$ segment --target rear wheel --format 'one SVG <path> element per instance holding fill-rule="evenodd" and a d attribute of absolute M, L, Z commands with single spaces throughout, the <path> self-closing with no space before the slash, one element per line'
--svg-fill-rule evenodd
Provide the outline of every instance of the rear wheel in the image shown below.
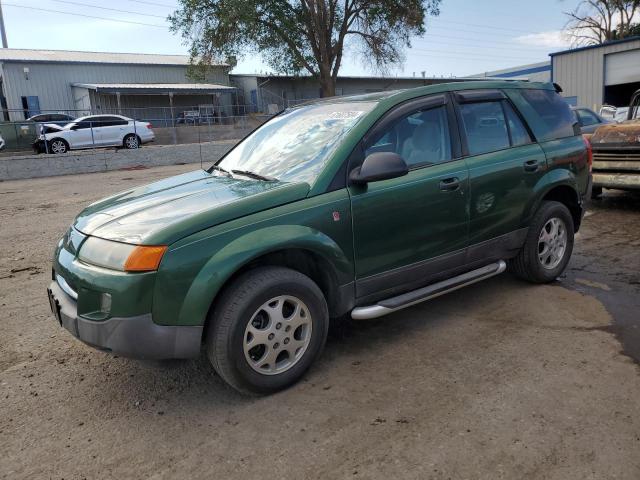
<path fill-rule="evenodd" d="M 138 149 L 141 143 L 140 140 L 138 136 L 134 134 L 129 134 L 124 137 L 123 142 L 123 146 L 128 149 Z"/>
<path fill-rule="evenodd" d="M 534 283 L 547 283 L 553 281 L 565 270 L 572 252 L 574 240 L 574 226 L 571 214 L 564 204 L 554 201 L 544 201 L 531 222 L 525 243 L 516 257 L 509 262 L 510 269 L 519 277 Z"/>
<path fill-rule="evenodd" d="M 296 271 L 279 267 L 261 267 L 246 273 L 238 278 L 222 295 L 212 313 L 206 342 L 208 356 L 215 370 L 226 382 L 239 391 L 247 393 L 267 394 L 286 388 L 298 380 L 320 354 L 326 341 L 329 321 L 327 305 L 322 292 L 311 279 Z"/>
<path fill-rule="evenodd" d="M 69 145 L 65 140 L 56 138 L 49 142 L 49 152 L 55 154 L 61 154 L 66 153 L 69 149 Z"/>

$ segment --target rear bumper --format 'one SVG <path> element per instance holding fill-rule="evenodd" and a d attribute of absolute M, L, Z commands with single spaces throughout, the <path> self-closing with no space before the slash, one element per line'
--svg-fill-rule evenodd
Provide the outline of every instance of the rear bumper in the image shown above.
<path fill-rule="evenodd" d="M 200 354 L 203 326 L 165 326 L 154 323 L 150 313 L 133 317 L 119 318 L 112 318 L 102 321 L 94 321 L 83 318 L 77 315 L 77 309 L 75 300 L 62 290 L 58 283 L 54 281 L 49 286 L 48 291 L 49 299 L 52 311 L 62 326 L 78 339 L 95 348 L 124 356 L 145 359 L 158 359 L 191 358 L 196 357 Z"/>

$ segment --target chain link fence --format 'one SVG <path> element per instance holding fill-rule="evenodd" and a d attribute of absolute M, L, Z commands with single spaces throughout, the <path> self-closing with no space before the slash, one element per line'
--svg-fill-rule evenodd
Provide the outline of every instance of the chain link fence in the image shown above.
<path fill-rule="evenodd" d="M 126 147 L 124 136 L 128 133 L 121 129 L 120 135 L 117 128 L 125 125 L 112 125 L 118 120 L 101 118 L 89 118 L 95 115 L 112 115 L 123 116 L 136 121 L 128 123 L 141 138 L 144 144 L 144 137 L 138 129 L 148 129 L 153 132 L 155 145 L 174 145 L 236 140 L 241 139 L 274 115 L 277 109 L 268 113 L 255 112 L 255 105 L 227 105 L 224 109 L 214 105 L 197 105 L 188 107 L 173 108 L 167 107 L 104 109 L 98 111 L 78 110 L 58 110 L 40 111 L 38 115 L 23 121 L 0 121 L 0 134 L 2 138 L 0 154 L 4 156 L 17 154 L 52 153 L 51 142 L 56 136 L 56 129 L 61 131 L 59 137 L 66 139 L 70 150 Z M 9 111 L 3 110 L 3 118 L 9 118 Z M 47 142 L 42 141 L 46 132 Z M 20 109 L 20 116 L 25 113 Z M 82 138 L 77 143 L 73 140 Z"/>

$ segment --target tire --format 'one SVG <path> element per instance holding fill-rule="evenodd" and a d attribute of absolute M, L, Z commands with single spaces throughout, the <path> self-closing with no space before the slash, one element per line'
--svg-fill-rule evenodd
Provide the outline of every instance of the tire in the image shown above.
<path fill-rule="evenodd" d="M 269 394 L 286 388 L 298 381 L 321 353 L 327 338 L 329 319 L 327 304 L 321 291 L 311 279 L 296 271 L 280 267 L 259 267 L 240 276 L 221 295 L 208 319 L 209 329 L 206 340 L 207 355 L 215 370 L 225 382 L 242 393 L 257 394 Z"/>
<path fill-rule="evenodd" d="M 556 279 L 565 269 L 570 259 L 574 242 L 574 228 L 573 219 L 568 209 L 564 204 L 554 201 L 543 201 L 534 217 L 529 228 L 525 242 L 517 256 L 509 261 L 510 268 L 518 277 L 533 283 L 549 283 Z M 558 227 L 555 243 L 552 242 L 554 230 L 554 225 Z M 563 228 L 565 233 L 563 242 L 561 232 Z M 546 235 L 542 235 L 544 227 Z M 564 248 L 560 247 L 564 244 Z"/>
<path fill-rule="evenodd" d="M 140 137 L 134 134 L 127 134 L 123 139 L 123 147 L 127 149 L 136 149 L 140 148 L 141 144 L 141 140 Z"/>
<path fill-rule="evenodd" d="M 603 192 L 603 188 L 601 187 L 592 187 L 591 195 L 591 199 L 599 199 L 601 196 Z"/>
<path fill-rule="evenodd" d="M 54 154 L 63 154 L 69 152 L 69 145 L 67 141 L 63 139 L 59 138 L 55 138 L 49 141 L 48 149 L 49 153 Z"/>

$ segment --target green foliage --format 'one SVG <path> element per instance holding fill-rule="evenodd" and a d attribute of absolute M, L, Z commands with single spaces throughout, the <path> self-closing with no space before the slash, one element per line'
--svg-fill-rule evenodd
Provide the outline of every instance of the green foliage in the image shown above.
<path fill-rule="evenodd" d="M 333 94 L 336 77 L 340 68 L 345 47 L 358 49 L 372 66 L 381 69 L 403 61 L 403 48 L 409 47 L 411 38 L 425 33 L 426 16 L 438 16 L 440 0 L 192 0 L 180 0 L 178 10 L 169 17 L 172 31 L 180 33 L 190 48 L 193 61 L 200 65 L 248 55 L 258 55 L 278 73 L 297 74 L 305 71 L 318 78 L 325 94 Z"/>

